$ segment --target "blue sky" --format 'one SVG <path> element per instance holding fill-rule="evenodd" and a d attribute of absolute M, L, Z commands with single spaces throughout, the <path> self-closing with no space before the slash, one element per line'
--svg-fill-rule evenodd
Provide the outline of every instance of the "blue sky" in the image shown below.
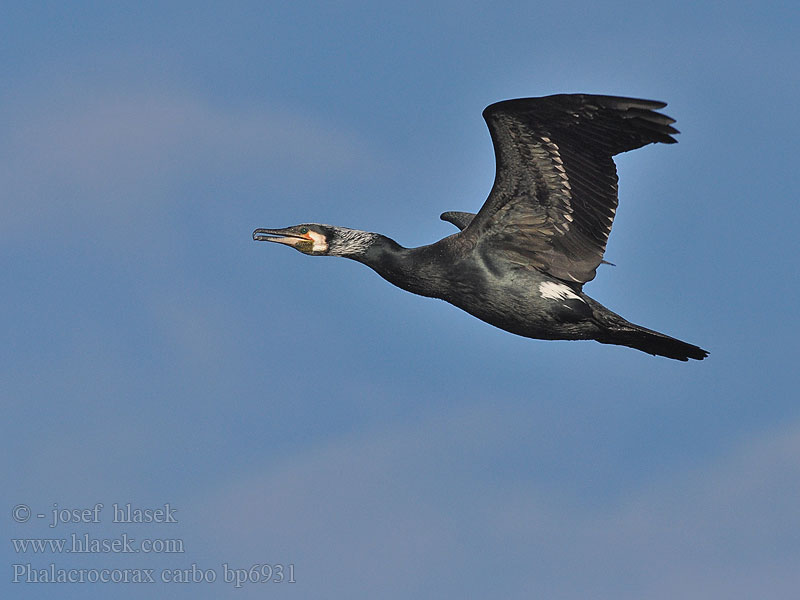
<path fill-rule="evenodd" d="M 0 357 L 4 588 L 15 597 L 358 598 L 791 598 L 800 586 L 800 411 L 797 400 L 797 153 L 800 46 L 795 38 L 800 14 L 787 3 L 484 3 L 39 3 L 6 3 L 0 29 L 0 267 L 4 284 Z M 665 100 L 681 132 L 678 146 L 653 146 L 619 157 L 620 206 L 606 257 L 618 266 L 603 268 L 585 291 L 626 318 L 708 348 L 710 359 L 690 365 L 591 342 L 544 342 L 519 338 L 493 328 L 446 304 L 401 292 L 353 261 L 308 256 L 251 240 L 252 229 L 313 221 L 382 232 L 406 246 L 427 244 L 453 232 L 437 215 L 446 210 L 477 211 L 490 189 L 495 161 L 480 111 L 495 100 L 563 92 L 605 93 Z M 216 583 L 11 584 L 14 563 L 35 567 L 186 569 L 194 565 L 216 572 Z M 73 533 L 101 538 L 181 539 L 184 554 L 16 553 L 10 539 L 68 537 Z M 248 583 L 237 590 L 223 580 L 223 565 L 294 564 L 296 583 Z M 11 508 L 23 504 L 47 516 L 54 508 L 89 508 L 104 503 L 100 523 L 14 523 Z M 111 504 L 177 507 L 178 523 L 112 524 Z"/>

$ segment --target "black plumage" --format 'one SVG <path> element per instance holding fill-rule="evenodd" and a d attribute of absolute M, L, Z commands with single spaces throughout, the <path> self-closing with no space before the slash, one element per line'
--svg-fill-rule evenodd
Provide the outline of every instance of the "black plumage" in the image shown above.
<path fill-rule="evenodd" d="M 678 360 L 703 359 L 709 354 L 701 348 L 628 322 L 583 293 L 583 284 L 593 279 L 603 256 L 617 206 L 617 175 L 612 156 L 651 143 L 675 143 L 673 119 L 655 111 L 666 106 L 663 102 L 586 94 L 574 94 L 502 101 L 488 106 L 483 113 L 491 135 L 496 158 L 496 176 L 490 195 L 478 213 L 446 212 L 440 218 L 456 225 L 461 231 L 430 245 L 409 249 L 380 234 L 320 224 L 305 224 L 283 229 L 256 229 L 253 239 L 288 244 L 307 254 L 344 256 L 366 264 L 390 282 L 415 294 L 440 298 L 499 328 L 527 337 L 543 339 L 593 339 L 602 343 L 622 345 Z"/>

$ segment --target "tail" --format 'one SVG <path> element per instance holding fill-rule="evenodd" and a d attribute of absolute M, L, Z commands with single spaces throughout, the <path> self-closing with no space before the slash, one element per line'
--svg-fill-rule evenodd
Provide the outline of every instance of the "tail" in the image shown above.
<path fill-rule="evenodd" d="M 596 322 L 600 329 L 595 339 L 601 343 L 627 346 L 657 356 L 661 356 L 682 361 L 695 360 L 702 360 L 708 356 L 709 352 L 699 347 L 652 330 L 631 323 L 601 305 L 589 297 L 583 296 L 589 303 L 593 310 Z"/>
<path fill-rule="evenodd" d="M 630 323 L 625 327 L 616 327 L 604 330 L 596 339 L 602 343 L 627 346 L 654 355 L 684 361 L 689 359 L 702 360 L 708 356 L 708 352 L 699 347 L 657 332 Z"/>

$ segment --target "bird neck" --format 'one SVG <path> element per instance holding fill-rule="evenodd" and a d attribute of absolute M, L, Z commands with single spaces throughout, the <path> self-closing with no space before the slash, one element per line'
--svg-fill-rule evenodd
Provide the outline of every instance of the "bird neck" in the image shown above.
<path fill-rule="evenodd" d="M 426 263 L 422 256 L 418 256 L 425 247 L 417 248 L 405 248 L 393 240 L 381 234 L 370 234 L 375 237 L 362 252 L 346 255 L 346 257 L 366 265 L 392 284 L 416 294 L 430 296 L 432 291 L 425 283 L 420 263 Z"/>
<path fill-rule="evenodd" d="M 374 233 L 358 232 L 362 234 L 362 239 L 367 240 L 357 250 L 340 254 L 340 255 L 362 263 L 377 271 L 381 276 L 386 269 L 391 270 L 402 263 L 402 258 L 406 249 L 390 238 L 381 234 Z"/>

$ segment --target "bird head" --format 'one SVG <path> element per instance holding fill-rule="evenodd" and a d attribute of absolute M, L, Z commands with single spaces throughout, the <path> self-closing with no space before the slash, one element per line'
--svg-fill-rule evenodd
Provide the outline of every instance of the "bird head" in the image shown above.
<path fill-rule="evenodd" d="M 316 256 L 328 255 L 333 256 L 350 256 L 363 254 L 366 250 L 378 236 L 374 234 L 358 230 L 319 224 L 302 224 L 281 229 L 256 229 L 253 234 L 253 240 L 258 241 L 266 241 L 279 243 L 290 246 L 307 255 Z"/>
<path fill-rule="evenodd" d="M 274 242 L 290 246 L 305 254 L 312 255 L 324 255 L 328 253 L 329 247 L 328 240 L 330 236 L 326 226 L 315 224 L 303 224 L 282 229 L 256 229 L 253 234 L 253 240 L 258 241 L 265 241 Z"/>

